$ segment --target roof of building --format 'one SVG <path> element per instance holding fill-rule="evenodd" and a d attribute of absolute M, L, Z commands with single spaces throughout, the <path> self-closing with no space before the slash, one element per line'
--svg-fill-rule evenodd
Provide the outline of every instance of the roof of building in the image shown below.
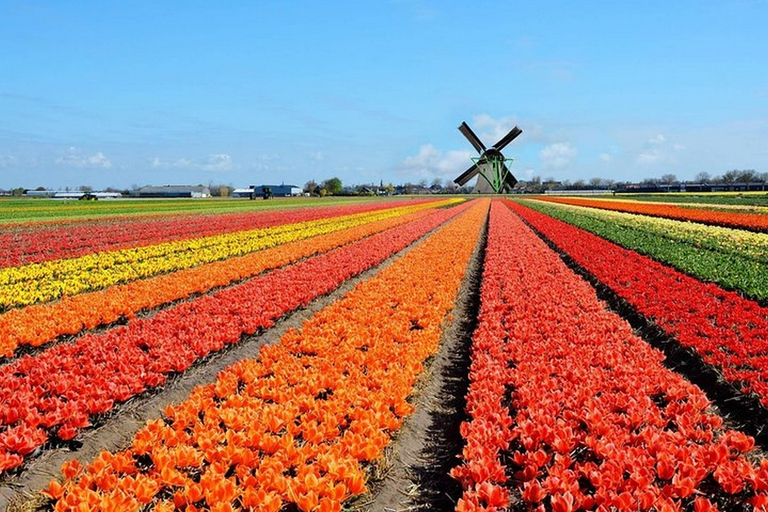
<path fill-rule="evenodd" d="M 196 186 L 174 185 L 167 185 L 163 186 L 147 186 L 138 188 L 139 192 L 193 192 L 210 193 L 210 189 L 205 186 Z"/>

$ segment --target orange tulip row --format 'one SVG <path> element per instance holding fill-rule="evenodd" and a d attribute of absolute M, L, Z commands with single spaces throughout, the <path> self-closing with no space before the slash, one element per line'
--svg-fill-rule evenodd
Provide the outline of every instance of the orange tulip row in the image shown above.
<path fill-rule="evenodd" d="M 115 454 L 104 452 L 86 468 L 75 462 L 63 466 L 64 483 L 52 482 L 45 493 L 56 500 L 54 510 L 61 512 L 79 510 L 227 510 L 277 511 L 287 507 L 304 511 L 339 511 L 344 500 L 366 490 L 365 463 L 377 458 L 412 407 L 407 400 L 428 356 L 436 352 L 442 324 L 452 306 L 489 205 L 482 200 L 398 260 L 307 321 L 301 329 L 287 332 L 278 344 L 263 348 L 258 360 L 242 360 L 221 373 L 214 383 L 197 388 L 184 403 L 166 408 L 166 419 L 149 422 L 135 437 L 130 449 Z"/>
<path fill-rule="evenodd" d="M 124 318 L 132 318 L 140 311 L 155 308 L 197 293 L 204 293 L 214 288 L 228 285 L 233 282 L 253 276 L 272 268 L 276 268 L 315 254 L 321 253 L 395 226 L 402 225 L 427 215 L 434 210 L 421 210 L 409 213 L 409 209 L 403 209 L 405 215 L 384 219 L 319 236 L 286 244 L 241 256 L 147 279 L 109 287 L 105 289 L 65 298 L 57 302 L 33 305 L 0 314 L 0 332 L 4 333 L 0 341 L 0 356 L 11 356 L 19 345 L 40 346 L 64 335 L 74 335 L 97 326 L 112 323 Z"/>

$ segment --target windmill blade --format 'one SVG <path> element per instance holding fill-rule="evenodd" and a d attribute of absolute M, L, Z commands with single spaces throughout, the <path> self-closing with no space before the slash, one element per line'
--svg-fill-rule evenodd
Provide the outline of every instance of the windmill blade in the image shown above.
<path fill-rule="evenodd" d="M 519 127 L 515 126 L 510 132 L 497 142 L 493 147 L 494 148 L 499 151 L 502 149 L 523 132 Z"/>
<path fill-rule="evenodd" d="M 502 172 L 504 184 L 504 188 L 507 188 L 510 192 L 514 187 L 518 181 L 510 171 L 506 165 L 502 164 L 503 169 Z"/>
<path fill-rule="evenodd" d="M 464 185 L 471 179 L 478 174 L 480 169 L 476 163 L 472 166 L 453 181 L 460 186 Z"/>
<path fill-rule="evenodd" d="M 508 188 L 510 191 L 514 188 L 518 181 L 511 173 L 507 173 L 505 176 L 504 180 L 505 184 Z"/>
<path fill-rule="evenodd" d="M 464 135 L 481 155 L 487 149 L 477 136 L 466 123 L 467 122 L 463 122 L 458 128 L 461 132 Z"/>

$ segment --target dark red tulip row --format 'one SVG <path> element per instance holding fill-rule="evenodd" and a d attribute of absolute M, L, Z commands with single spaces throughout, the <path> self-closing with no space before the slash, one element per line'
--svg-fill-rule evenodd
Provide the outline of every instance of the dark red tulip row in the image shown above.
<path fill-rule="evenodd" d="M 722 419 L 712 413 L 704 392 L 661 364 L 663 355 L 636 336 L 629 325 L 597 299 L 594 289 L 568 269 L 558 256 L 500 201 L 492 206 L 482 285 L 479 323 L 473 338 L 467 410 L 470 418 L 460 429 L 465 441 L 461 464 L 451 472 L 465 489 L 456 511 L 499 511 L 508 509 L 565 512 L 578 510 L 625 511 L 731 510 L 750 505 L 761 511 L 768 505 L 768 459 L 753 465 L 745 455 L 755 444 L 750 436 L 722 429 Z"/>
<path fill-rule="evenodd" d="M 43 445 L 49 438 L 65 440 L 74 438 L 81 428 L 90 426 L 91 416 L 109 411 L 114 405 L 146 390 L 163 384 L 171 373 L 185 371 L 197 360 L 230 344 L 237 343 L 242 337 L 270 327 L 285 314 L 336 288 L 351 277 L 380 263 L 468 207 L 468 202 L 453 208 L 437 210 L 430 215 L 403 226 L 397 227 L 229 288 L 165 309 L 146 319 L 134 319 L 127 325 L 114 328 L 100 334 L 87 334 L 71 344 L 62 344 L 33 356 L 26 356 L 0 368 L 0 472 L 21 465 L 24 457 Z"/>
<path fill-rule="evenodd" d="M 759 396 L 763 405 L 768 405 L 768 309 L 733 292 L 727 291 L 712 283 L 705 283 L 630 250 L 625 249 L 590 233 L 510 201 L 509 206 L 599 280 L 682 344 L 692 348 L 708 363 L 719 369 L 727 381 L 739 384 L 744 393 L 754 392 Z"/>
<path fill-rule="evenodd" d="M 4 249 L 0 255 L 0 267 L 10 267 L 62 258 L 72 258 L 97 252 L 149 245 L 161 242 L 186 239 L 314 220 L 324 218 L 379 210 L 414 204 L 427 200 L 408 200 L 365 203 L 361 204 L 294 209 L 278 211 L 258 211 L 208 215 L 167 216 L 138 219 L 132 217 L 116 219 L 38 226 L 17 226 L 0 228 L 0 246 Z"/>

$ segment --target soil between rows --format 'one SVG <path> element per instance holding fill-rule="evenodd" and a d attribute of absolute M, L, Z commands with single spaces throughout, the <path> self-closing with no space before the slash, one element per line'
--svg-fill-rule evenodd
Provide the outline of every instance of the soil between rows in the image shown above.
<path fill-rule="evenodd" d="M 60 477 L 60 468 L 63 463 L 76 458 L 85 463 L 90 462 L 103 450 L 119 451 L 131 445 L 134 434 L 143 427 L 147 420 L 163 416 L 166 405 L 179 403 L 185 399 L 195 387 L 213 382 L 220 371 L 239 360 L 258 357 L 262 345 L 278 342 L 288 329 L 298 329 L 318 311 L 338 300 L 360 282 L 374 276 L 407 253 L 437 230 L 453 221 L 453 217 L 379 265 L 348 280 L 333 292 L 315 300 L 307 306 L 294 311 L 275 323 L 274 327 L 258 335 L 244 337 L 240 342 L 207 357 L 182 374 L 171 376 L 163 387 L 129 399 L 108 415 L 97 429 L 83 431 L 71 445 L 71 449 L 61 448 L 45 451 L 38 457 L 29 460 L 22 471 L 0 483 L 0 510 L 11 512 L 22 512 L 50 510 L 47 500 L 39 493 L 52 479 Z M 476 262 L 482 244 L 478 243 L 469 268 L 476 268 L 478 276 L 482 269 L 482 261 L 477 268 Z M 450 330 L 455 330 L 465 323 L 464 314 L 457 314 Z M 465 294 L 472 294 L 471 290 L 466 290 L 468 278 L 466 276 L 460 294 L 460 302 Z M 399 446 L 389 448 L 389 453 L 398 452 L 406 448 Z M 459 414 L 463 414 L 463 402 L 460 408 L 454 408 Z M 426 406 L 434 409 L 441 404 L 432 403 Z M 456 368 L 466 373 L 467 365 Z M 466 386 L 464 392 L 458 391 L 462 403 Z M 485 226 L 481 239 L 484 248 Z M 390 510 L 376 507 L 369 510 Z M 458 422 L 454 430 L 458 436 Z M 421 404 L 417 404 L 417 411 L 422 409 Z M 461 451 L 460 445 L 455 452 Z"/>

